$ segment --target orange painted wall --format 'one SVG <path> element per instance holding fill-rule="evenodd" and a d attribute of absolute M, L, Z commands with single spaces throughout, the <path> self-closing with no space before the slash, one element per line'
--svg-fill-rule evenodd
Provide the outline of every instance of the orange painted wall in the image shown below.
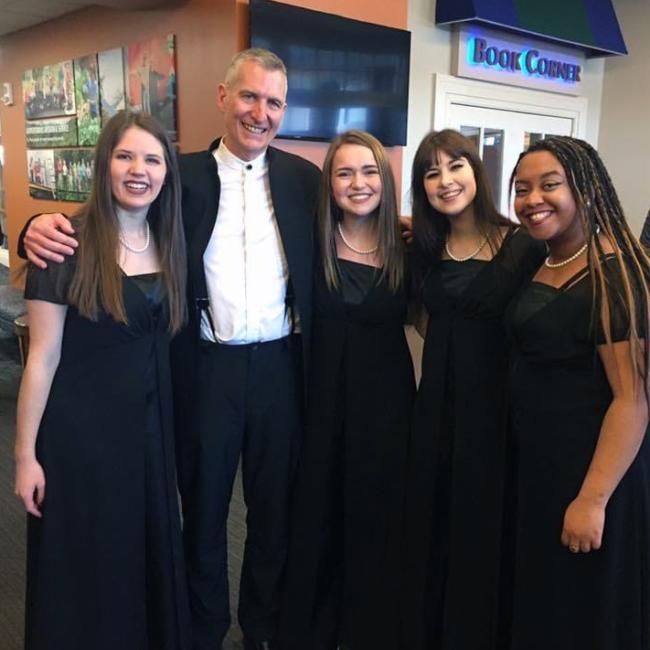
<path fill-rule="evenodd" d="M 27 176 L 24 111 L 21 94 L 21 78 L 24 70 L 171 33 L 176 34 L 179 147 L 183 152 L 205 149 L 212 139 L 222 133 L 223 121 L 216 108 L 216 90 L 233 53 L 248 46 L 248 0 L 188 0 L 181 8 L 152 11 L 120 11 L 99 7 L 92 7 L 0 39 L 0 82 L 12 82 L 16 105 L 10 107 L 0 106 L 0 118 L 5 156 L 4 181 L 11 265 L 16 268 L 15 246 L 18 235 L 29 215 L 46 211 L 73 211 L 78 204 L 36 200 L 29 197 Z M 376 0 L 285 0 L 286 3 L 394 27 L 407 28 L 407 0 L 380 2 Z M 278 140 L 275 145 L 321 164 L 328 146 L 321 143 L 300 143 Z M 389 153 L 399 186 L 401 179 L 402 147 L 392 147 Z"/>
<path fill-rule="evenodd" d="M 24 108 L 22 102 L 21 81 L 24 70 L 171 33 L 176 33 L 178 94 L 178 127 L 181 152 L 205 149 L 214 137 L 222 131 L 223 121 L 216 107 L 216 89 L 237 46 L 237 38 L 234 27 L 237 21 L 235 0 L 190 0 L 180 8 L 154 11 L 120 11 L 99 7 L 92 7 L 16 33 L 0 39 L 0 82 L 12 82 L 15 105 L 10 107 L 0 106 L 0 117 L 5 155 L 4 180 L 11 267 L 16 268 L 18 261 L 14 253 L 18 235 L 29 215 L 46 211 L 74 211 L 80 204 L 32 199 L 29 195 L 27 175 Z"/>

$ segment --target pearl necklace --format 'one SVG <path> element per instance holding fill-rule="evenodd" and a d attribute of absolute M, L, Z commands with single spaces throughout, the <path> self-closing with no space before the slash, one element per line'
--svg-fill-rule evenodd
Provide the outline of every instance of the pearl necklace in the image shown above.
<path fill-rule="evenodd" d="M 127 242 L 123 236 L 123 232 L 120 232 L 119 238 L 120 242 L 125 248 L 131 252 L 136 254 L 140 254 L 144 252 L 148 249 L 150 241 L 150 228 L 148 222 L 149 221 L 145 221 L 146 232 L 144 245 L 140 248 L 136 248 L 131 245 Z"/>
<path fill-rule="evenodd" d="M 553 269 L 562 267 L 577 259 L 579 257 L 586 251 L 588 247 L 588 243 L 585 243 L 578 251 L 566 259 L 562 261 L 554 263 L 550 263 L 550 255 L 545 259 L 544 263 L 547 268 Z"/>
<path fill-rule="evenodd" d="M 450 250 L 448 239 L 445 243 L 445 250 L 450 259 L 457 262 L 464 262 L 469 260 L 475 257 L 483 248 L 487 242 L 487 236 L 480 244 L 475 251 L 473 251 L 470 255 L 463 257 L 458 257 L 454 256 Z"/>
<path fill-rule="evenodd" d="M 370 249 L 366 250 L 362 250 L 355 247 L 347 241 L 346 237 L 344 236 L 341 222 L 338 222 L 337 227 L 341 238 L 345 246 L 354 252 L 360 255 L 370 255 L 376 253 L 378 249 L 378 245 Z"/>

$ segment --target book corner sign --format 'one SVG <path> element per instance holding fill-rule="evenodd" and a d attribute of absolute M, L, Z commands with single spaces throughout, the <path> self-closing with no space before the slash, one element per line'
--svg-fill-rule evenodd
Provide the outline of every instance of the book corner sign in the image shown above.
<path fill-rule="evenodd" d="M 573 95 L 581 95 L 582 77 L 585 55 L 577 50 L 521 36 L 502 33 L 473 25 L 459 27 L 456 32 L 456 46 L 455 74 L 459 76 Z"/>

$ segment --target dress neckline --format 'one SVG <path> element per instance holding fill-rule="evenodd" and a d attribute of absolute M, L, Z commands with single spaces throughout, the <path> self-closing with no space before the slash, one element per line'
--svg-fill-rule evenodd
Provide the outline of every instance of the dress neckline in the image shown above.
<path fill-rule="evenodd" d="M 160 276 L 162 272 L 161 271 L 157 271 L 144 273 L 132 274 L 130 275 L 126 274 L 122 269 L 122 272 L 123 276 L 130 279 L 137 278 L 144 278 L 149 277 Z"/>
<path fill-rule="evenodd" d="M 521 226 L 517 226 L 508 229 L 508 231 L 504 236 L 498 249 L 491 259 L 487 260 L 470 258 L 471 259 L 460 262 L 449 258 L 439 258 L 439 262 L 454 262 L 457 264 L 464 264 L 471 262 L 489 264 L 497 258 L 501 253 L 507 241 L 516 235 L 521 230 Z"/>
<path fill-rule="evenodd" d="M 558 287 L 538 280 L 531 280 L 531 284 L 535 284 L 542 285 L 563 293 L 582 281 L 589 276 L 589 266 L 587 265 L 578 270 Z M 601 261 L 608 261 L 616 257 L 615 253 L 607 253 L 601 257 Z"/>
<path fill-rule="evenodd" d="M 374 270 L 380 270 L 383 268 L 380 266 L 376 266 L 342 258 L 338 258 L 337 256 L 337 260 L 339 263 L 343 262 L 354 265 Z"/>
<path fill-rule="evenodd" d="M 139 278 L 152 277 L 161 275 L 161 271 L 154 271 L 156 272 L 139 273 L 141 274 L 126 275 L 126 277 L 131 278 Z"/>

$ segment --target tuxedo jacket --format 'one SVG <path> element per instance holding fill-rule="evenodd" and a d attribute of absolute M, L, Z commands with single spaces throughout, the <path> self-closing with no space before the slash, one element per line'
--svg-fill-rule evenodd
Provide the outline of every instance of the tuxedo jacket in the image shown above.
<path fill-rule="evenodd" d="M 185 154 L 179 157 L 183 193 L 182 206 L 188 261 L 188 324 L 172 343 L 172 363 L 176 409 L 179 414 L 185 411 L 184 405 L 191 409 L 191 397 L 194 392 L 200 337 L 200 303 L 208 298 L 203 260 L 203 256 L 210 239 L 218 215 L 220 188 L 217 164 L 213 152 L 220 143 L 217 138 L 207 151 Z M 315 219 L 320 181 L 320 171 L 315 165 L 297 156 L 269 147 L 267 153 L 271 194 L 274 211 L 287 261 L 294 304 L 300 320 L 304 380 L 309 360 L 311 330 Z"/>

